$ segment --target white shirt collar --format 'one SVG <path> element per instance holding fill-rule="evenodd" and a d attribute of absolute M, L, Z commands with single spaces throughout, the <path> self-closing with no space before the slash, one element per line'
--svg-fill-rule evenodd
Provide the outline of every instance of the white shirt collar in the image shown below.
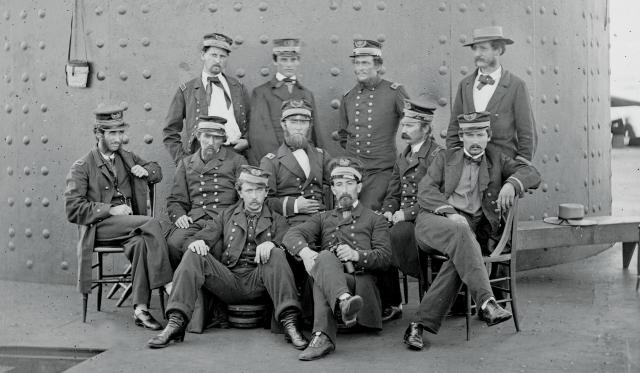
<path fill-rule="evenodd" d="M 275 76 L 278 81 L 282 81 L 283 80 L 286 78 L 288 78 L 279 72 L 276 72 L 276 74 Z M 290 78 L 290 79 L 297 80 L 296 76 L 295 75 L 291 77 Z"/>
<path fill-rule="evenodd" d="M 463 149 L 464 153 L 469 157 L 475 160 L 476 160 L 482 157 L 485 153 L 485 151 L 477 155 L 473 156 L 465 149 Z"/>
<path fill-rule="evenodd" d="M 419 143 L 411 145 L 411 149 L 414 154 L 418 152 L 421 148 L 425 141 L 426 140 L 424 140 Z"/>
<path fill-rule="evenodd" d="M 495 82 L 498 82 L 500 80 L 502 72 L 502 69 L 501 64 L 495 71 L 489 74 L 488 74 Z M 478 68 L 478 73 L 475 80 L 478 81 L 480 76 L 483 75 L 487 75 L 487 74 L 481 73 L 483 72 L 479 69 Z"/>

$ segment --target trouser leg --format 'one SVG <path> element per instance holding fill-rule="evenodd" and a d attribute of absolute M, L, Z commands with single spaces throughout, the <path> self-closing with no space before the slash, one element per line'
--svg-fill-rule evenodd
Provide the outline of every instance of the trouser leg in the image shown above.
<path fill-rule="evenodd" d="M 415 224 L 412 222 L 399 222 L 391 227 L 390 232 L 392 257 L 395 265 L 406 274 L 418 278 L 420 274 L 419 262 L 417 252 L 417 245 L 415 237 Z"/>
<path fill-rule="evenodd" d="M 173 290 L 170 296 L 167 308 L 167 313 L 178 310 L 184 314 L 189 320 L 192 316 L 199 288 L 204 287 L 216 295 L 224 301 L 227 294 L 231 295 L 240 293 L 235 275 L 225 266 L 217 260 L 210 254 L 202 256 L 191 251 L 186 251 L 179 265 L 174 274 L 173 281 Z"/>
<path fill-rule="evenodd" d="M 169 252 L 169 256 L 172 268 L 177 268 L 180 263 L 182 257 L 187 249 L 191 237 L 203 228 L 197 224 L 191 224 L 188 228 L 184 229 L 174 227 L 167 238 L 167 243 Z"/>
<path fill-rule="evenodd" d="M 373 210 L 379 210 L 385 197 L 387 187 L 392 174 L 392 169 L 386 170 L 378 170 L 374 172 L 366 171 L 362 181 L 363 185 L 361 192 L 358 197 L 359 200 L 364 206 Z"/>
<path fill-rule="evenodd" d="M 394 266 L 390 266 L 387 270 L 377 273 L 377 278 L 376 285 L 379 291 L 381 299 L 382 309 L 392 306 L 399 306 L 402 302 L 402 297 L 400 288 L 399 273 L 398 269 Z"/>
<path fill-rule="evenodd" d="M 260 286 L 265 289 L 269 294 L 274 306 L 274 314 L 279 321 L 281 313 L 286 309 L 292 307 L 300 311 L 301 307 L 297 294 L 294 277 L 286 258 L 285 252 L 277 248 L 271 250 L 270 258 L 267 263 L 259 264 L 257 268 L 258 276 L 260 280 Z"/>

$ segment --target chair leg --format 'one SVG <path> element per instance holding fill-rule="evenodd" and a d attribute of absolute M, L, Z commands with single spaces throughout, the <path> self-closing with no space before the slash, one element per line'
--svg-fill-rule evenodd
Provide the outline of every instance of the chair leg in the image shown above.
<path fill-rule="evenodd" d="M 516 286 L 516 280 L 515 271 L 512 272 L 512 266 L 510 265 L 508 270 L 509 272 L 509 292 L 512 314 L 516 330 L 518 332 L 520 331 L 518 313 L 517 305 Z"/>
<path fill-rule="evenodd" d="M 83 298 L 83 323 L 86 323 L 87 305 L 88 303 L 88 293 L 84 293 L 82 294 Z"/>
<path fill-rule="evenodd" d="M 98 313 L 101 309 L 102 291 L 103 290 L 102 285 L 102 283 L 98 283 L 97 290 L 97 302 L 96 304 Z M 98 253 L 98 280 L 102 280 L 103 276 L 103 257 L 102 253 Z"/>
<path fill-rule="evenodd" d="M 403 271 L 403 284 L 404 300 L 404 304 L 408 304 L 408 277 Z"/>
<path fill-rule="evenodd" d="M 164 287 L 160 287 L 158 290 L 160 301 L 161 310 L 163 317 L 167 317 L 165 315 L 165 306 L 164 291 L 165 293 Z"/>
<path fill-rule="evenodd" d="M 120 282 L 113 285 L 107 296 L 107 299 L 111 299 L 117 292 L 120 288 L 124 288 L 123 284 Z M 128 274 L 129 275 L 132 267 L 130 263 L 128 265 L 124 272 L 122 278 L 121 276 L 121 281 L 125 281 Z"/>
<path fill-rule="evenodd" d="M 131 295 L 132 291 L 132 285 L 130 284 L 128 284 L 124 286 L 124 290 L 116 305 L 116 307 L 120 307 L 129 296 Z"/>
<path fill-rule="evenodd" d="M 464 288 L 466 307 L 465 315 L 466 321 L 466 340 L 469 341 L 470 339 L 470 331 L 471 309 L 471 299 L 470 292 L 468 286 L 464 285 L 463 284 Z"/>

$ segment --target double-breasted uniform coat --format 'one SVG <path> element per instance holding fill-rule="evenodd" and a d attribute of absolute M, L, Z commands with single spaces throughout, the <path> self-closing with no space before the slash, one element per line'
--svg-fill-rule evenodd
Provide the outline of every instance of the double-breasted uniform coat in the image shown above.
<path fill-rule="evenodd" d="M 172 223 L 185 214 L 194 221 L 189 228 L 183 229 L 174 226 L 167 238 L 172 264 L 175 268 L 179 263 L 185 249 L 184 244 L 192 235 L 204 228 L 206 222 L 216 216 L 224 209 L 236 203 L 238 198 L 235 188 L 235 182 L 240 172 L 241 166 L 248 164 L 244 157 L 225 147 L 221 147 L 213 159 L 205 163 L 202 159 L 199 151 L 179 161 L 174 179 L 174 183 L 170 194 L 167 198 L 167 210 L 169 218 Z"/>
<path fill-rule="evenodd" d="M 326 333 L 335 345 L 337 326 L 333 311 L 338 296 L 343 292 L 350 292 L 359 295 L 363 298 L 363 307 L 357 317 L 358 324 L 371 329 L 382 329 L 381 304 L 379 293 L 375 283 L 376 271 L 385 270 L 391 262 L 391 257 L 388 224 L 384 217 L 359 203 L 351 212 L 351 217 L 344 218 L 342 213 L 336 209 L 315 214 L 307 221 L 290 228 L 283 240 L 284 245 L 292 255 L 296 255 L 305 247 L 312 247 L 311 243 L 317 243 L 314 249 L 320 253 L 310 274 L 314 281 L 314 322 L 313 331 Z M 343 266 L 334 254 L 328 250 L 338 243 L 346 243 L 359 252 L 359 262 L 353 263 L 356 272 L 352 274 L 343 273 Z"/>
<path fill-rule="evenodd" d="M 163 130 L 163 142 L 177 166 L 181 159 L 188 155 L 195 153 L 199 146 L 196 136 L 197 123 L 201 115 L 208 116 L 208 107 L 209 101 L 206 96 L 206 90 L 202 83 L 202 78 L 199 76 L 181 85 L 180 85 L 171 102 L 165 121 L 165 126 Z M 243 138 L 245 138 L 250 117 L 250 101 L 248 92 L 244 85 L 234 78 L 223 74 L 228 84 L 235 118 Z"/>
<path fill-rule="evenodd" d="M 308 101 L 312 108 L 313 117 L 311 123 L 311 142 L 314 146 L 321 135 L 313 93 L 297 80 L 292 86 L 291 93 L 284 82 L 280 81 L 274 76 L 272 79 L 253 89 L 251 100 L 251 118 L 247 132 L 247 138 L 251 147 L 247 150 L 247 157 L 251 165 L 258 165 L 267 153 L 272 152 L 284 143 L 284 131 L 281 125 L 281 106 L 284 101 L 295 99 Z"/>
<path fill-rule="evenodd" d="M 104 237 L 114 239 L 124 244 L 126 254 L 134 265 L 132 269 L 133 293 L 134 302 L 142 304 L 149 302 L 150 290 L 164 285 L 171 281 L 172 274 L 166 244 L 159 221 L 147 216 L 148 185 L 158 183 L 162 178 L 161 168 L 157 163 L 145 161 L 132 152 L 121 149 L 115 154 L 122 162 L 123 170 L 118 171 L 126 173 L 131 194 L 130 198 L 133 215 L 113 216 L 109 212 L 116 193 L 116 180 L 96 147 L 73 164 L 66 178 L 65 201 L 65 210 L 68 221 L 79 225 L 78 258 L 78 290 L 82 293 L 89 293 L 91 288 L 93 248 L 96 242 L 96 236 L 104 236 L 99 230 L 118 232 L 119 237 Z M 135 164 L 146 168 L 149 177 L 139 178 L 129 172 Z"/>
<path fill-rule="evenodd" d="M 397 154 L 395 142 L 395 138 L 400 120 L 404 114 L 404 100 L 409 97 L 402 85 L 382 79 L 374 87 L 368 87 L 359 83 L 344 95 L 341 102 L 338 128 L 348 131 L 349 135 L 344 145 L 347 155 L 359 159 L 363 164 L 364 171 L 363 180 L 363 187 L 359 199 L 365 206 L 378 211 L 385 196 L 386 190 L 393 168 Z"/>

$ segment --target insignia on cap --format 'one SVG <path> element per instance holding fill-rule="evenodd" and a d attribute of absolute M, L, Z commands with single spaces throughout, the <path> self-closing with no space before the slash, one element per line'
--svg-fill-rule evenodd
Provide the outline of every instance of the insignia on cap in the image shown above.
<path fill-rule="evenodd" d="M 121 119 L 122 117 L 122 112 L 116 112 L 111 114 L 111 119 Z"/>
<path fill-rule="evenodd" d="M 342 157 L 339 161 L 339 165 L 345 167 L 350 165 L 350 163 L 349 159 L 343 158 Z"/>
<path fill-rule="evenodd" d="M 357 48 L 363 48 L 366 44 L 366 40 L 357 40 L 355 41 L 354 42 L 354 46 Z"/>
<path fill-rule="evenodd" d="M 476 119 L 477 115 L 477 113 L 467 113 L 469 114 L 464 114 L 463 116 L 465 120 L 470 121 Z"/>
<path fill-rule="evenodd" d="M 294 46 L 295 44 L 295 40 L 289 39 L 288 39 L 284 41 L 284 45 L 287 46 Z"/>
<path fill-rule="evenodd" d="M 254 176 L 260 176 L 262 175 L 262 171 L 260 169 L 254 168 L 252 168 L 248 171 Z"/>
<path fill-rule="evenodd" d="M 302 107 L 304 104 L 305 103 L 301 100 L 290 100 L 290 105 L 297 108 Z"/>
<path fill-rule="evenodd" d="M 411 103 L 405 100 L 404 105 L 404 109 L 411 109 L 412 107 Z"/>

